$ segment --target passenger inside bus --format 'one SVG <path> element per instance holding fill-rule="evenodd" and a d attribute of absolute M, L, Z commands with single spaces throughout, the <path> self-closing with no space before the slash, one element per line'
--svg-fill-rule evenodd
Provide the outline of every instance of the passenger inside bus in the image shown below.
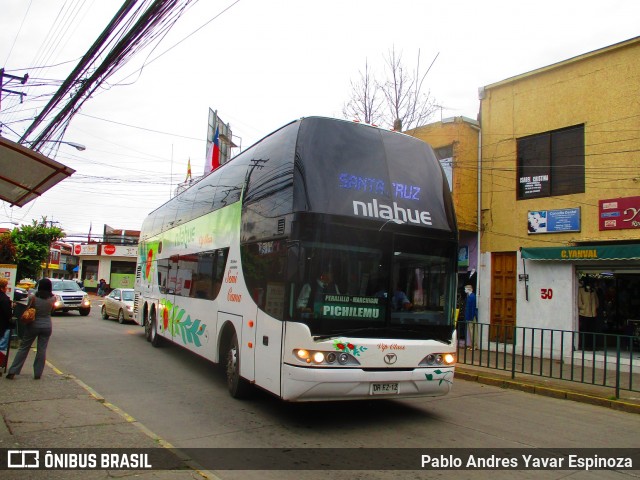
<path fill-rule="evenodd" d="M 411 310 L 413 306 L 411 302 L 404 291 L 401 290 L 399 286 L 396 286 L 392 300 L 392 306 L 395 311 L 399 311 L 403 310 L 406 311 Z"/>
<path fill-rule="evenodd" d="M 322 272 L 315 282 L 307 283 L 303 285 L 297 300 L 297 307 L 301 313 L 310 313 L 314 312 L 315 307 L 319 307 L 322 302 L 324 294 L 340 294 L 340 292 L 333 280 L 333 276 L 329 269 L 323 269 Z"/>

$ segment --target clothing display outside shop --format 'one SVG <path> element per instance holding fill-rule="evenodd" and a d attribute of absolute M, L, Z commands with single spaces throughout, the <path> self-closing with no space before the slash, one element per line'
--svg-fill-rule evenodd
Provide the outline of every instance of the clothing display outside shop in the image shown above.
<path fill-rule="evenodd" d="M 588 333 L 596 333 L 597 329 L 596 318 L 598 314 L 599 301 L 597 295 L 588 278 L 585 278 L 580 286 L 578 293 L 579 332 L 581 333 L 579 340 L 579 348 L 593 349 L 593 336 Z M 581 334 L 586 333 L 586 335 Z"/>

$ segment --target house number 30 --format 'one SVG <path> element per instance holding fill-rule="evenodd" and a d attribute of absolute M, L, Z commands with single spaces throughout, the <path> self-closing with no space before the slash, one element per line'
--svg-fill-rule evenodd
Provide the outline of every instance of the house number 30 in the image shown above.
<path fill-rule="evenodd" d="M 544 299 L 552 299 L 553 295 L 553 290 L 551 289 L 549 289 L 545 288 L 541 289 L 541 298 Z"/>

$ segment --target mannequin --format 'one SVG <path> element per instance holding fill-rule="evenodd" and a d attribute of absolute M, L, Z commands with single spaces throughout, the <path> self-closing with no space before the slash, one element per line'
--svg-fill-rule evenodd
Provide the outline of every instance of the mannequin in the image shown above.
<path fill-rule="evenodd" d="M 589 278 L 587 276 L 580 284 L 578 292 L 579 333 L 587 333 L 579 336 L 579 347 L 586 349 L 593 349 L 594 337 L 589 333 L 594 333 L 596 329 L 596 321 L 598 306 L 598 298 L 595 291 L 592 286 Z"/>

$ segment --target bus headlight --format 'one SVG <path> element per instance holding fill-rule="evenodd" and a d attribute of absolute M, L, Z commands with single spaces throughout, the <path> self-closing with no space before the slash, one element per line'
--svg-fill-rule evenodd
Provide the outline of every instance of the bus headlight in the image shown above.
<path fill-rule="evenodd" d="M 301 349 L 295 349 L 293 352 L 294 356 L 300 361 L 308 365 L 329 366 L 333 365 L 348 366 L 360 365 L 360 362 L 353 356 L 345 352 L 325 351 Z"/>
<path fill-rule="evenodd" d="M 448 366 L 453 365 L 457 362 L 454 354 L 448 353 L 433 353 L 426 356 L 419 364 L 419 366 Z"/>

